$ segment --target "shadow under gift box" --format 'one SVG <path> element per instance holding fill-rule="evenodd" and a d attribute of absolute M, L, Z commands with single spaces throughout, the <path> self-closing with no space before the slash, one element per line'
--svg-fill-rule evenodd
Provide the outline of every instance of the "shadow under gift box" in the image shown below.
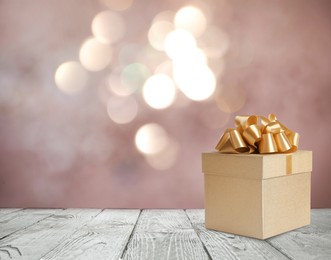
<path fill-rule="evenodd" d="M 260 239 L 264 239 L 310 224 L 310 201 L 312 158 L 312 151 L 299 151 L 289 154 L 227 154 L 216 152 L 202 153 L 202 170 L 204 174 L 205 190 L 205 224 L 206 228 Z"/>

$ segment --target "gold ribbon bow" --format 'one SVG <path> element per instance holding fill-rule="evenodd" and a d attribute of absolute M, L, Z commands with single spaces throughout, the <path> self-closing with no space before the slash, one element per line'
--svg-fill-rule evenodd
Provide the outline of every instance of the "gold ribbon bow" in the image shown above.
<path fill-rule="evenodd" d="M 216 146 L 215 149 L 223 153 L 259 153 L 263 154 L 270 153 L 282 153 L 295 152 L 298 148 L 299 134 L 290 130 L 278 121 L 274 114 L 270 114 L 268 118 L 261 116 L 257 116 L 253 115 L 249 116 L 236 116 L 235 121 L 236 129 L 227 129 Z"/>

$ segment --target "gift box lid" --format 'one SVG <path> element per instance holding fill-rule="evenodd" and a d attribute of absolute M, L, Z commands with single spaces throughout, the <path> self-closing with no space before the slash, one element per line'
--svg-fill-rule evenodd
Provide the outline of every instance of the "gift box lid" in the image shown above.
<path fill-rule="evenodd" d="M 202 153 L 202 172 L 205 174 L 210 174 L 249 179 L 265 179 L 307 172 L 312 172 L 312 151 L 299 150 L 299 151 L 293 153 L 283 154 L 278 153 L 274 154 L 228 154 L 217 152 Z"/>

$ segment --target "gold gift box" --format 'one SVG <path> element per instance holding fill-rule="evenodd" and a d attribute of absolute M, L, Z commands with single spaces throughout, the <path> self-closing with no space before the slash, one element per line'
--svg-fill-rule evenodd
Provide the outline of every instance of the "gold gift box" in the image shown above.
<path fill-rule="evenodd" d="M 290 154 L 227 154 L 216 152 L 202 153 L 202 170 L 204 174 L 205 192 L 205 224 L 206 228 L 260 239 L 264 239 L 310 224 L 310 201 L 312 158 L 312 152 L 300 150 Z"/>

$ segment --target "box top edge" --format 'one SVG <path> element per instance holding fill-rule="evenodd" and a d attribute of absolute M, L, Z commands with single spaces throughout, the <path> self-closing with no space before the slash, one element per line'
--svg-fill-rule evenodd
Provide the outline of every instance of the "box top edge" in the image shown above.
<path fill-rule="evenodd" d="M 240 153 L 222 153 L 217 151 L 203 152 L 201 153 L 202 155 L 215 154 L 229 156 L 234 156 L 232 155 L 245 157 L 248 156 L 258 157 L 273 156 L 278 156 L 289 155 L 301 153 L 312 153 L 312 151 L 310 150 L 298 150 L 298 151 L 290 153 L 281 153 L 263 154 L 258 154 Z"/>

